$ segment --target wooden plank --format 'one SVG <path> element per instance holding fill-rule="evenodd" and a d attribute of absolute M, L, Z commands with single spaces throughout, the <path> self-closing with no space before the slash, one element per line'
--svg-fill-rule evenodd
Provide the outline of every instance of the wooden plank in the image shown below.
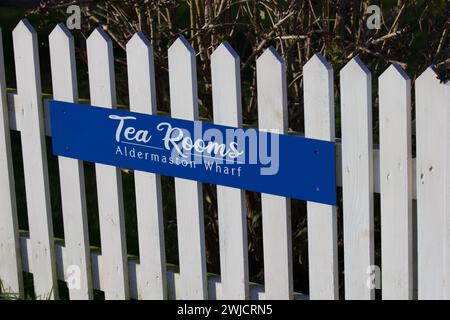
<path fill-rule="evenodd" d="M 124 215 L 121 172 L 119 168 L 101 164 L 96 164 L 97 191 L 101 241 L 102 258 L 104 262 L 102 271 L 104 279 L 109 279 L 105 283 L 105 299 L 129 299 L 129 291 Z M 114 108 L 116 104 L 113 51 L 113 42 L 101 28 L 96 28 L 87 39 L 87 50 L 91 104 L 97 106 L 109 108 Z"/>
<path fill-rule="evenodd" d="M 178 299 L 207 299 L 207 294 L 205 247 L 202 185 L 198 182 L 179 178 L 175 178 L 178 238 L 180 277 L 180 285 Z M 181 36 L 168 49 L 169 69 L 170 104 L 172 117 L 181 119 L 196 120 L 198 116 L 197 77 L 196 71 L 195 52 L 186 39 Z"/>
<path fill-rule="evenodd" d="M 416 110 L 417 190 L 417 229 L 418 261 L 418 299 L 450 299 L 449 260 L 450 208 L 449 204 L 450 198 L 450 191 L 448 187 L 450 180 L 450 159 L 448 143 L 450 136 L 449 116 L 450 102 L 450 83 L 440 83 L 434 70 L 430 66 L 416 81 L 415 88 Z"/>
<path fill-rule="evenodd" d="M 134 172 L 138 229 L 140 260 L 138 278 L 138 297 L 144 299 L 167 299 L 166 278 L 163 213 L 160 175 L 136 171 Z M 156 114 L 156 99 L 154 65 L 153 50 L 152 46 L 143 33 L 139 32 L 135 34 L 127 44 L 127 56 L 130 111 L 149 114 Z"/>
<path fill-rule="evenodd" d="M 248 299 L 249 295 L 247 225 L 245 190 L 217 185 L 217 196 L 219 231 L 221 283 L 221 299 Z M 242 127 L 241 87 L 240 76 L 240 58 L 228 43 L 224 42 L 214 51 L 211 57 L 212 88 L 214 123 L 234 127 Z"/>
<path fill-rule="evenodd" d="M 107 279 L 100 279 L 100 272 L 103 268 L 102 256 L 96 251 L 91 251 L 91 261 L 94 289 L 99 290 L 104 290 Z M 138 260 L 130 258 L 128 262 L 129 277 L 130 283 L 130 297 L 133 299 L 139 299 L 137 286 L 139 270 Z M 24 236 L 20 236 L 20 242 L 22 257 L 22 267 L 24 272 L 33 273 L 33 269 L 29 262 L 31 258 L 30 247 L 30 239 Z M 168 269 L 166 273 L 168 288 L 168 299 L 173 300 L 177 299 L 177 290 L 180 284 L 179 274 L 172 270 Z M 64 280 L 63 270 L 66 269 L 67 263 L 66 264 L 67 255 L 65 247 L 57 243 L 55 245 L 56 259 L 56 263 L 58 267 L 58 280 Z M 208 279 L 208 299 L 221 299 L 221 289 L 220 276 L 212 275 Z M 250 291 L 249 298 L 252 300 L 260 300 L 264 299 L 264 295 L 263 286 L 254 283 L 250 283 Z M 294 293 L 294 299 L 306 300 L 307 296 L 300 293 Z"/>
<path fill-rule="evenodd" d="M 382 299 L 412 299 L 413 290 L 412 229 L 412 201 L 411 192 L 412 180 L 411 161 L 412 157 L 411 148 L 411 82 L 406 73 L 397 65 L 391 65 L 379 78 L 379 113 L 380 135 L 380 168 L 381 200 L 381 237 L 382 259 Z"/>
<path fill-rule="evenodd" d="M 32 262 L 35 271 L 34 276 L 34 287 L 37 298 L 44 299 L 58 298 L 58 291 L 53 238 L 52 213 L 50 198 L 44 125 L 44 118 L 41 94 L 40 72 L 37 34 L 31 25 L 27 20 L 22 20 L 13 31 L 13 39 L 14 55 L 17 84 L 17 89 L 23 114 L 21 136 L 26 195 L 31 244 Z"/>
<path fill-rule="evenodd" d="M 14 293 L 23 298 L 24 291 L 23 291 L 22 266 L 20 251 L 19 235 L 15 189 L 13 165 L 10 136 L 9 114 L 7 104 L 6 85 L 3 50 L 2 33 L 0 28 L 0 182 L 0 251 L 0 261 L 8 263 L 0 263 L 0 290 L 9 293 Z"/>
<path fill-rule="evenodd" d="M 70 299 L 76 300 L 93 299 L 93 294 L 90 259 L 88 225 L 85 190 L 83 162 L 63 157 L 58 157 L 64 230 L 65 245 L 67 253 L 67 260 L 66 279 L 69 279 L 68 284 Z M 49 36 L 49 42 L 53 91 L 53 99 L 68 102 L 77 102 L 78 96 L 74 41 L 73 37 L 64 24 L 60 23 L 54 29 Z M 72 278 L 79 274 L 79 279 Z"/>
<path fill-rule="evenodd" d="M 263 231 L 264 270 L 265 288 L 265 299 L 293 299 L 293 293 L 291 215 L 290 199 L 267 194 L 261 194 Z M 287 116 L 287 101 L 286 68 L 284 60 L 271 46 L 257 60 L 257 90 L 259 130 L 275 130 L 282 134 L 287 132 L 288 127 Z"/>
<path fill-rule="evenodd" d="M 344 237 L 345 299 L 374 299 L 374 290 L 367 285 L 369 275 L 368 270 L 374 263 L 373 199 L 373 166 L 372 143 L 372 113 L 371 90 L 371 75 L 369 71 L 360 59 L 356 57 L 346 64 L 340 73 L 342 140 L 342 169 L 343 191 Z"/>
<path fill-rule="evenodd" d="M 337 224 L 336 207 L 312 202 L 307 202 L 309 273 L 309 289 L 310 299 L 338 299 L 338 271 L 337 236 Z M 335 137 L 334 93 L 333 70 L 330 64 L 319 54 L 315 54 L 303 68 L 305 135 L 306 137 L 330 141 L 334 141 Z"/>

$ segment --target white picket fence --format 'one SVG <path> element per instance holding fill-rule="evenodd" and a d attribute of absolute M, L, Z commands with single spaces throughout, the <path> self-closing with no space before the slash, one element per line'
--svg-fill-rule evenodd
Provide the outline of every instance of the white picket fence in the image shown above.
<path fill-rule="evenodd" d="M 59 162 L 65 240 L 63 245 L 54 243 L 51 213 L 45 135 L 51 135 L 41 91 L 37 36 L 32 26 L 23 19 L 12 32 L 18 93 L 6 93 L 2 43 L 0 39 L 0 280 L 7 291 L 23 294 L 22 271 L 33 273 L 36 296 L 58 298 L 57 283 L 73 271 L 70 266 L 78 265 L 81 289 L 70 289 L 70 299 L 91 299 L 94 289 L 104 290 L 106 299 L 215 299 L 338 299 L 338 267 L 336 207 L 314 203 L 307 203 L 310 297 L 293 292 L 291 217 L 290 200 L 282 197 L 262 194 L 264 264 L 264 285 L 249 284 L 248 265 L 246 205 L 244 190 L 217 186 L 220 244 L 220 276 L 207 276 L 205 257 L 204 224 L 201 183 L 175 178 L 180 273 L 166 270 L 160 175 L 135 171 L 139 250 L 139 260 L 128 258 L 126 249 L 121 172 L 115 167 L 96 164 L 97 190 L 102 253 L 90 250 L 89 244 L 83 166 L 81 161 L 60 157 Z M 370 268 L 374 263 L 374 193 L 381 193 L 382 298 L 387 299 L 449 299 L 450 294 L 450 83 L 440 83 L 433 69 L 429 68 L 415 81 L 416 159 L 411 158 L 411 80 L 398 66 L 392 65 L 378 79 L 380 148 L 372 147 L 372 74 L 356 56 L 340 72 L 342 143 L 338 143 L 336 159 L 339 185 L 343 187 L 344 239 L 344 286 L 346 299 L 373 299 L 375 290 L 370 288 Z M 317 53 L 303 68 L 305 136 L 331 141 L 335 139 L 335 123 L 333 68 Z M 256 60 L 259 129 L 276 129 L 287 134 L 287 91 L 285 62 L 271 47 Z M 226 42 L 214 51 L 211 60 L 214 123 L 232 126 L 242 126 L 240 70 L 239 57 Z M 180 36 L 169 49 L 170 108 L 173 117 L 192 120 L 198 118 L 196 67 L 195 52 L 184 38 Z M 152 46 L 142 33 L 136 33 L 127 45 L 130 110 L 150 114 L 157 112 Z M 87 49 L 91 104 L 113 108 L 116 102 L 112 41 L 99 27 L 87 39 Z M 78 100 L 74 40 L 64 25 L 59 24 L 49 36 L 53 99 L 71 102 Z M 20 130 L 21 136 L 29 226 L 29 236 L 19 236 L 9 130 Z"/>

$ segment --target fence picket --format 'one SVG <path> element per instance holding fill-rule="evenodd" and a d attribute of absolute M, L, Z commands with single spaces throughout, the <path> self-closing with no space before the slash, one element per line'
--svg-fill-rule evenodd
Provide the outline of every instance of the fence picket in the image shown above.
<path fill-rule="evenodd" d="M 410 98 L 411 90 L 410 79 L 398 65 L 392 65 L 379 77 L 379 108 L 380 138 L 380 174 L 381 196 L 381 212 L 382 280 L 382 299 L 412 299 L 412 285 L 413 276 L 412 269 L 412 178 L 411 164 L 412 160 L 411 147 L 411 103 Z"/>
<path fill-rule="evenodd" d="M 44 126 L 44 113 L 41 96 L 40 70 L 37 33 L 28 21 L 24 19 L 16 27 L 13 32 L 14 57 L 18 92 L 23 114 L 21 135 L 27 206 L 32 256 L 32 264 L 35 271 L 34 278 L 34 287 L 37 298 L 44 299 L 58 298 L 58 289 L 55 259 L 51 205 L 48 178 L 47 159 Z"/>
<path fill-rule="evenodd" d="M 0 180 L 2 183 L 0 189 L 0 261 L 7 261 L 7 263 L 0 263 L 0 290 L 10 293 L 17 293 L 19 297 L 23 297 L 23 291 L 22 266 L 20 250 L 18 222 L 17 217 L 17 209 L 15 193 L 15 187 L 10 137 L 9 113 L 7 104 L 5 72 L 3 50 L 2 33 L 0 28 Z"/>
<path fill-rule="evenodd" d="M 416 81 L 415 87 L 416 111 L 416 133 L 417 167 L 416 171 L 417 183 L 417 233 L 418 255 L 418 299 L 450 299 L 449 261 L 450 209 L 449 203 L 450 199 L 449 178 L 450 170 L 449 161 L 450 117 L 450 83 L 440 83 L 435 72 L 430 66 Z"/>
<path fill-rule="evenodd" d="M 65 246 L 67 253 L 67 265 L 69 269 L 64 272 L 72 272 L 73 265 L 79 272 L 78 286 L 69 286 L 69 292 L 70 298 L 75 300 L 92 299 L 93 295 L 89 243 L 87 212 L 85 194 L 83 162 L 63 157 L 58 158 L 59 166 L 64 230 Z M 74 41 L 73 37 L 63 23 L 59 23 L 49 36 L 49 41 L 53 91 L 53 99 L 70 102 L 77 102 L 78 98 Z"/>
<path fill-rule="evenodd" d="M 164 233 L 163 214 L 160 175 L 144 172 L 134 171 L 139 244 L 138 293 L 139 298 L 146 299 L 167 299 Z M 136 112 L 150 114 L 156 114 L 157 107 L 156 103 L 155 80 L 153 50 L 152 46 L 143 33 L 139 32 L 132 37 L 126 46 L 127 56 L 130 110 Z"/>
<path fill-rule="evenodd" d="M 129 299 L 129 289 L 127 259 L 125 228 L 121 173 L 119 168 L 96 163 L 95 167 L 96 171 L 99 216 L 103 267 L 100 276 L 105 279 L 105 299 Z M 96 28 L 87 39 L 87 50 L 91 104 L 103 107 L 114 108 L 116 104 L 115 82 L 113 52 L 113 42 L 101 28 Z"/>
<path fill-rule="evenodd" d="M 205 251 L 204 222 L 202 185 L 198 182 L 175 177 L 178 238 L 180 277 L 180 286 L 178 299 L 207 299 L 207 285 Z M 172 117 L 190 120 L 197 120 L 198 116 L 197 78 L 195 56 L 195 52 L 186 39 L 182 35 L 171 45 L 168 52 L 169 68 L 170 105 Z"/>
<path fill-rule="evenodd" d="M 345 299 L 374 299 L 374 290 L 367 287 L 368 271 L 374 262 L 373 203 L 373 161 L 372 136 L 371 73 L 357 56 L 351 60 L 340 72 L 341 96 L 342 148 L 343 211 L 344 217 L 344 257 L 345 279 Z"/>
<path fill-rule="evenodd" d="M 218 210 L 221 271 L 221 299 L 247 299 L 249 294 L 248 269 L 247 222 L 245 191 L 238 189 L 217 185 L 217 200 Z M 237 127 L 242 127 L 241 85 L 240 80 L 240 58 L 228 43 L 224 42 L 214 51 L 211 57 L 211 63 L 214 123 L 218 124 Z"/>
<path fill-rule="evenodd" d="M 264 270 L 265 288 L 265 299 L 293 299 L 292 251 L 291 224 L 291 214 L 290 199 L 267 194 L 261 194 L 263 230 Z M 259 130 L 277 130 L 282 134 L 287 133 L 288 126 L 287 117 L 287 100 L 286 67 L 284 60 L 271 46 L 257 60 L 257 93 Z"/>
<path fill-rule="evenodd" d="M 309 272 L 310 290 L 310 299 L 338 299 L 338 267 L 337 244 L 337 224 L 336 207 L 311 202 L 307 202 Z M 335 137 L 334 118 L 334 95 L 333 70 L 330 64 L 319 54 L 315 54 L 303 68 L 305 127 L 305 136 L 311 138 L 334 141 Z"/>

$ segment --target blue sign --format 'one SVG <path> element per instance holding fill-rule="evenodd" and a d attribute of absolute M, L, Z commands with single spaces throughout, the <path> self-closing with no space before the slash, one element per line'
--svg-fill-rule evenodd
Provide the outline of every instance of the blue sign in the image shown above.
<path fill-rule="evenodd" d="M 290 135 L 285 135 L 260 130 L 235 128 L 198 121 L 190 121 L 160 116 L 142 114 L 116 109 L 111 109 L 57 101 L 49 101 L 50 110 L 53 152 L 56 155 L 114 166 L 127 169 L 143 171 L 265 193 L 333 205 L 336 203 L 335 160 L 335 143 Z"/>

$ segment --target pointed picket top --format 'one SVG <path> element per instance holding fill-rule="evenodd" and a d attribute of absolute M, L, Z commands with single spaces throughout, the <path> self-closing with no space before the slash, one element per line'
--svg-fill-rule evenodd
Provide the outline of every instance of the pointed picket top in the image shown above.
<path fill-rule="evenodd" d="M 153 47 L 143 32 L 136 32 L 126 45 L 127 65 L 130 105 L 130 111 L 155 114 L 157 111 L 156 100 L 155 77 Z"/>
<path fill-rule="evenodd" d="M 168 48 L 169 83 L 170 93 L 170 101 L 172 116 L 192 120 L 197 119 L 198 115 L 197 77 L 195 51 L 183 35 L 181 36 Z"/>
<path fill-rule="evenodd" d="M 115 107 L 116 103 L 116 97 L 115 78 L 114 65 L 113 44 L 111 39 L 102 28 L 97 27 L 87 39 L 86 43 L 87 47 L 87 54 L 89 77 L 89 84 L 91 99 L 93 104 L 105 107 Z"/>
<path fill-rule="evenodd" d="M 13 38 L 14 53 L 16 62 L 20 64 L 19 68 L 20 67 L 24 66 L 24 61 L 31 61 L 31 65 L 35 66 L 33 61 L 37 58 L 36 63 L 39 63 L 38 58 L 38 40 L 36 31 L 27 19 L 22 19 L 17 25 L 12 32 Z M 18 71 L 16 69 L 16 74 Z"/>
<path fill-rule="evenodd" d="M 168 52 L 169 56 L 175 55 L 177 54 L 182 55 L 186 54 L 189 55 L 194 55 L 195 57 L 195 51 L 186 38 L 182 35 L 180 35 L 177 40 L 176 39 L 170 47 L 169 46 Z"/>
<path fill-rule="evenodd" d="M 363 62 L 358 55 L 352 59 L 341 69 L 340 74 L 352 74 L 350 73 L 359 74 L 365 76 L 371 75 L 370 71 Z"/>
<path fill-rule="evenodd" d="M 435 94 L 439 94 L 445 95 L 450 98 L 450 82 L 448 81 L 442 83 L 438 76 L 436 69 L 432 66 L 430 66 L 416 79 L 415 83 L 416 97 L 418 88 L 419 89 L 427 91 L 433 90 L 437 90 Z"/>
<path fill-rule="evenodd" d="M 240 126 L 242 123 L 241 88 L 240 71 L 240 58 L 228 42 L 225 41 L 217 47 L 211 56 L 211 71 L 213 106 L 214 121 L 218 124 L 234 126 Z"/>
<path fill-rule="evenodd" d="M 433 66 L 429 66 L 416 80 L 416 87 L 418 84 L 430 82 L 435 82 L 436 84 L 440 84 L 440 82 L 438 78 L 438 75 L 434 67 Z"/>
<path fill-rule="evenodd" d="M 135 33 L 129 41 L 128 41 L 126 45 L 126 49 L 129 50 L 133 48 L 146 48 L 144 49 L 152 48 L 152 45 L 148 39 L 143 32 L 139 31 L 140 32 Z"/>
<path fill-rule="evenodd" d="M 313 99 L 312 104 L 322 103 L 325 111 L 330 108 L 330 100 L 334 94 L 333 91 L 333 69 L 330 63 L 319 53 L 315 53 L 307 62 L 303 67 L 304 91 L 304 99 Z M 317 127 L 314 121 L 310 124 Z M 325 89 L 327 89 L 325 94 Z"/>
<path fill-rule="evenodd" d="M 328 71 L 329 70 L 333 71 L 331 64 L 319 53 L 315 53 L 307 62 L 303 67 L 304 72 L 311 70 L 313 70 L 316 72 L 319 70 L 324 70 Z"/>
<path fill-rule="evenodd" d="M 265 50 L 257 59 L 256 63 L 259 65 L 265 64 L 270 65 L 270 64 L 274 65 L 278 64 L 281 66 L 285 67 L 285 62 L 282 56 L 271 46 Z"/>
<path fill-rule="evenodd" d="M 20 37 L 18 36 L 24 35 L 22 36 L 33 35 L 37 35 L 36 31 L 31 24 L 27 19 L 22 19 L 16 26 L 13 31 L 13 38 Z"/>
<path fill-rule="evenodd" d="M 259 118 L 259 128 L 264 130 L 273 129 L 283 132 L 287 132 L 287 94 L 286 71 L 286 65 L 283 58 L 279 55 L 273 47 L 269 47 L 264 52 L 256 61 L 258 109 L 267 115 Z"/>
<path fill-rule="evenodd" d="M 231 58 L 232 61 L 239 60 L 239 56 L 229 43 L 226 41 L 224 41 L 215 49 L 211 56 L 211 60 L 212 62 L 216 61 L 220 61 L 222 59 L 227 59 L 227 60 Z"/>
<path fill-rule="evenodd" d="M 385 79 L 401 80 L 406 81 L 410 80 L 409 76 L 407 74 L 403 69 L 402 67 L 397 64 L 392 64 L 380 75 L 379 79 L 385 81 Z"/>
<path fill-rule="evenodd" d="M 112 48 L 112 41 L 110 37 L 107 34 L 101 27 L 97 27 L 89 36 L 86 41 L 87 45 L 87 47 L 94 45 L 100 46 L 105 45 L 107 46 L 105 47 L 111 46 Z"/>
<path fill-rule="evenodd" d="M 49 42 L 66 41 L 73 41 L 73 36 L 67 27 L 62 23 L 58 23 L 49 35 Z"/>
<path fill-rule="evenodd" d="M 319 139 L 330 140 L 334 139 L 335 134 L 334 119 L 334 87 L 333 68 L 321 54 L 315 53 L 307 62 L 303 67 L 303 92 L 304 106 L 305 128 L 305 135 L 309 137 L 313 137 Z"/>
<path fill-rule="evenodd" d="M 78 100 L 78 91 L 76 75 L 75 48 L 73 35 L 63 23 L 58 23 L 52 31 L 49 36 L 50 61 L 53 87 L 53 95 L 54 99 L 62 100 L 72 102 Z M 66 70 L 62 74 L 61 70 Z"/>
<path fill-rule="evenodd" d="M 41 86 L 39 60 L 38 38 L 35 30 L 27 19 L 22 19 L 17 25 L 12 32 L 13 38 L 14 62 L 16 70 L 17 86 L 17 90 L 19 93 L 29 91 L 30 93 L 22 98 L 23 99 L 31 100 L 39 106 L 41 103 L 40 97 L 41 91 Z"/>

